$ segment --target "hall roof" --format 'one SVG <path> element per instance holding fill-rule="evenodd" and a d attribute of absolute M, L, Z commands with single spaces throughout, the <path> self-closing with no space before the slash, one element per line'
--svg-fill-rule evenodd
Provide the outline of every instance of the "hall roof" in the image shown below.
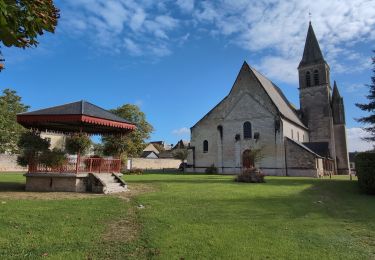
<path fill-rule="evenodd" d="M 82 100 L 80 101 L 66 104 L 47 108 L 29 112 L 21 113 L 17 115 L 17 122 L 27 128 L 37 129 L 43 131 L 47 130 L 52 131 L 66 133 L 80 132 L 80 131 L 92 134 L 112 134 L 128 132 L 134 130 L 137 126 L 114 114 L 87 101 Z"/>

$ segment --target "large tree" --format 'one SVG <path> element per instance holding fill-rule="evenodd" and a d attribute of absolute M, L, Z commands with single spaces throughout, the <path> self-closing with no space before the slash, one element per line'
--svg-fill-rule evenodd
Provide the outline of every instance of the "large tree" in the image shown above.
<path fill-rule="evenodd" d="M 369 94 L 366 96 L 368 100 L 368 103 L 364 104 L 358 104 L 357 102 L 356 106 L 360 108 L 360 109 L 369 113 L 368 115 L 358 119 L 358 121 L 364 124 L 368 125 L 369 126 L 362 128 L 370 134 L 370 136 L 365 138 L 364 139 L 370 142 L 374 142 L 375 140 L 375 55 L 372 59 L 373 68 L 372 69 L 373 75 L 371 78 L 371 83 L 367 85 L 369 88 Z"/>
<path fill-rule="evenodd" d="M 22 48 L 26 48 L 38 45 L 37 37 L 45 32 L 49 32 L 54 33 L 59 15 L 59 10 L 54 5 L 53 0 L 0 0 L 0 43 L 8 47 L 12 46 Z M 0 50 L 0 71 L 4 68 L 2 55 Z"/>
<path fill-rule="evenodd" d="M 25 130 L 22 126 L 17 123 L 16 119 L 16 115 L 22 112 L 26 112 L 29 107 L 21 102 L 21 97 L 17 95 L 16 91 L 8 89 L 5 89 L 0 97 L 0 153 L 6 153 L 4 152 L 13 153 L 18 153 L 18 148 L 17 143 L 21 135 Z"/>
<path fill-rule="evenodd" d="M 111 136 L 103 137 L 102 139 L 104 147 L 104 153 L 108 155 L 114 155 L 122 157 L 124 156 L 129 157 L 139 157 L 145 147 L 145 140 L 149 138 L 153 128 L 151 124 L 147 122 L 145 114 L 142 112 L 138 106 L 130 104 L 126 104 L 113 110 L 109 110 L 113 113 L 137 125 L 137 129 L 136 130 L 126 135 L 122 136 Z"/>
<path fill-rule="evenodd" d="M 37 37 L 45 32 L 45 31 L 54 33 L 59 15 L 59 10 L 54 5 L 53 0 L 0 0 L 0 41 L 7 47 L 13 46 L 23 48 L 34 46 L 38 45 Z"/>

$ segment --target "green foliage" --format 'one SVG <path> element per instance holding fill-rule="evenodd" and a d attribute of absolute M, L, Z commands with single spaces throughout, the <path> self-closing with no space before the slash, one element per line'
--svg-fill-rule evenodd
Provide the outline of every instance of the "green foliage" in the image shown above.
<path fill-rule="evenodd" d="M 71 154 L 77 154 L 78 152 L 83 155 L 84 154 L 87 152 L 91 145 L 91 140 L 87 135 L 83 134 L 74 134 L 74 135 L 67 137 L 66 140 L 65 148 L 68 153 Z"/>
<path fill-rule="evenodd" d="M 358 182 L 360 189 L 364 192 L 368 194 L 375 194 L 375 153 L 373 152 L 367 152 L 365 153 L 360 153 L 356 155 L 355 159 L 357 176 L 358 176 Z"/>
<path fill-rule="evenodd" d="M 218 172 L 217 166 L 216 168 L 213 163 L 211 166 L 205 169 L 205 173 L 208 174 L 217 174 Z"/>
<path fill-rule="evenodd" d="M 13 153 L 18 153 L 19 151 L 17 144 L 21 134 L 25 132 L 25 130 L 22 126 L 17 123 L 16 119 L 16 115 L 19 113 L 26 112 L 29 107 L 21 102 L 21 97 L 17 95 L 16 91 L 8 89 L 5 89 L 0 97 L 0 153 L 6 153 L 4 152 Z"/>
<path fill-rule="evenodd" d="M 188 155 L 188 150 L 186 149 L 177 149 L 173 151 L 173 157 L 176 159 L 182 160 L 180 161 L 183 162 L 187 159 Z"/>
<path fill-rule="evenodd" d="M 18 146 L 20 153 L 20 154 L 17 158 L 17 163 L 22 166 L 25 167 L 28 165 L 33 165 L 39 162 L 41 154 L 44 152 L 48 151 L 50 144 L 48 140 L 41 138 L 39 133 L 29 131 L 22 133 L 18 142 Z"/>
<path fill-rule="evenodd" d="M 123 172 L 123 174 L 130 175 L 141 175 L 143 174 L 143 170 L 138 168 L 133 168 L 129 170 Z"/>
<path fill-rule="evenodd" d="M 368 103 L 366 104 L 361 104 L 357 103 L 356 106 L 360 108 L 360 109 L 369 113 L 369 115 L 358 119 L 356 120 L 362 123 L 370 126 L 362 128 L 370 134 L 370 136 L 368 137 L 362 138 L 365 140 L 370 142 L 374 142 L 375 140 L 375 55 L 372 59 L 373 68 L 372 69 L 373 74 L 371 78 L 371 83 L 368 85 L 369 89 L 369 94 L 367 95 Z"/>
<path fill-rule="evenodd" d="M 116 109 L 110 110 L 113 113 L 137 125 L 137 130 L 123 136 L 106 136 L 102 138 L 103 143 L 104 147 L 104 153 L 107 155 L 113 155 L 123 157 L 136 157 L 140 156 L 142 152 L 146 145 L 145 140 L 149 138 L 154 128 L 147 122 L 145 114 L 140 110 L 138 106 L 130 104 L 126 104 Z"/>
<path fill-rule="evenodd" d="M 94 155 L 99 156 L 100 156 L 100 157 L 104 155 L 104 148 L 103 144 L 99 143 L 94 143 L 93 145 L 93 149 Z"/>
<path fill-rule="evenodd" d="M 23 48 L 31 47 L 38 45 L 37 37 L 45 33 L 45 31 L 54 33 L 59 15 L 59 10 L 54 5 L 52 0 L 0 0 L 0 40 L 4 45 L 9 47 L 12 46 Z"/>
<path fill-rule="evenodd" d="M 52 151 L 50 150 L 43 151 L 40 156 L 39 161 L 44 165 L 48 167 L 54 168 L 58 168 L 66 164 L 68 160 L 66 156 L 65 152 L 62 151 L 57 149 L 53 149 Z"/>
<path fill-rule="evenodd" d="M 251 169 L 246 169 L 240 174 L 236 176 L 234 180 L 237 182 L 256 183 L 264 183 L 265 181 L 264 177 L 266 176 L 260 171 L 255 168 L 249 168 Z"/>

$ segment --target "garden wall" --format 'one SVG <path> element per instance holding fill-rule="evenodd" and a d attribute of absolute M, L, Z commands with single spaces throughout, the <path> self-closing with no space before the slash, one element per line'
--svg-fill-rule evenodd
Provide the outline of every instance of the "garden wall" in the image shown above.
<path fill-rule="evenodd" d="M 144 170 L 150 169 L 154 170 L 159 169 L 178 169 L 181 162 L 180 160 L 176 159 L 158 159 L 138 158 L 131 158 L 133 159 L 129 159 L 127 165 L 127 169 L 131 169 L 135 168 L 142 169 L 146 169 Z"/>
<path fill-rule="evenodd" d="M 18 165 L 16 161 L 17 157 L 17 155 L 0 154 L 0 172 L 23 172 L 27 171 L 27 168 L 22 167 Z"/>

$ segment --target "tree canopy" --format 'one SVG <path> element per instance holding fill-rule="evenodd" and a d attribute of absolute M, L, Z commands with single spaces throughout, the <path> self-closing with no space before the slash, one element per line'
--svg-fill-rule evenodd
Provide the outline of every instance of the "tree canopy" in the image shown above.
<path fill-rule="evenodd" d="M 360 108 L 362 110 L 369 113 L 369 115 L 363 117 L 356 120 L 364 124 L 368 125 L 369 126 L 362 128 L 370 134 L 370 136 L 363 139 L 373 143 L 375 140 L 375 55 L 372 59 L 373 68 L 372 69 L 373 74 L 371 77 L 371 83 L 367 85 L 369 88 L 369 94 L 366 96 L 368 100 L 368 103 L 362 104 L 358 104 L 357 102 L 356 106 Z"/>
<path fill-rule="evenodd" d="M 120 156 L 135 157 L 140 156 L 145 146 L 145 140 L 149 138 L 153 130 L 153 128 L 151 124 L 146 121 L 146 115 L 142 112 L 138 106 L 130 104 L 126 104 L 122 106 L 115 109 L 109 110 L 113 113 L 127 120 L 132 123 L 136 124 L 137 129 L 130 133 L 126 135 L 122 136 L 111 136 L 103 137 L 102 139 L 104 147 L 104 153 L 107 155 L 115 155 Z"/>
<path fill-rule="evenodd" d="M 4 152 L 12 153 L 16 153 L 19 151 L 18 148 L 17 143 L 21 135 L 25 130 L 22 126 L 17 123 L 16 118 L 16 114 L 27 111 L 29 107 L 21 102 L 21 97 L 17 95 L 16 91 L 8 89 L 5 89 L 0 97 L 0 153 L 6 153 Z"/>
<path fill-rule="evenodd" d="M 54 33 L 59 16 L 59 11 L 55 6 L 52 0 L 0 0 L 0 40 L 5 46 L 9 47 L 13 46 L 23 48 L 31 47 L 38 45 L 37 37 L 45 32 L 45 31 Z"/>

